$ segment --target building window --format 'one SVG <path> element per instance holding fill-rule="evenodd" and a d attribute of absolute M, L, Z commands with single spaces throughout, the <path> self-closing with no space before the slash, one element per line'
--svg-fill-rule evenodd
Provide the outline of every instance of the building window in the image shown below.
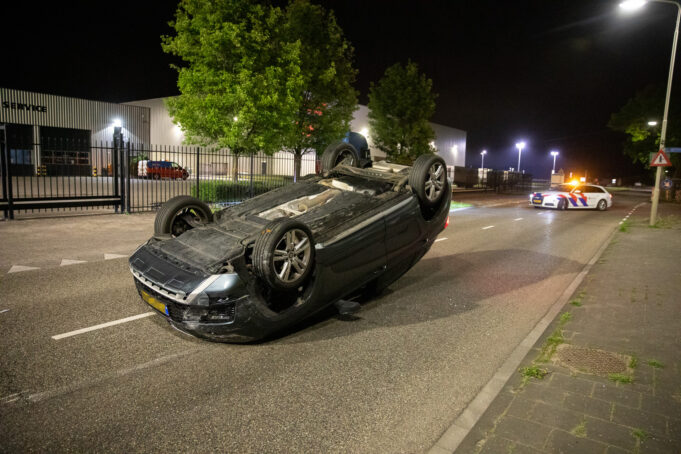
<path fill-rule="evenodd" d="M 40 127 L 41 162 L 47 167 L 49 175 L 89 175 L 91 171 L 91 149 L 90 144 L 91 132 L 87 130 L 65 128 L 47 127 Z"/>

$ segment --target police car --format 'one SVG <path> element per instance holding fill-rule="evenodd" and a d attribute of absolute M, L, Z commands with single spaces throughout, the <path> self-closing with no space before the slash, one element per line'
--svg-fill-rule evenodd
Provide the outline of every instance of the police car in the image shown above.
<path fill-rule="evenodd" d="M 602 211 L 606 210 L 612 206 L 612 195 L 604 187 L 590 184 L 561 184 L 546 191 L 534 192 L 529 196 L 529 203 L 536 208 L 550 208 L 562 210 L 573 209 L 596 209 Z"/>

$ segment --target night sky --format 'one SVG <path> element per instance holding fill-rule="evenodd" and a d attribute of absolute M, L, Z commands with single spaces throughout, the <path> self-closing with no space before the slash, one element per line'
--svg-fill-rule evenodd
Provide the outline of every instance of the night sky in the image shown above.
<path fill-rule="evenodd" d="M 636 14 L 624 15 L 617 9 L 617 1 L 583 0 L 504 1 L 384 1 L 328 0 L 320 3 L 335 11 L 338 21 L 355 50 L 361 104 L 367 104 L 369 83 L 378 80 L 389 65 L 413 59 L 432 80 L 439 97 L 433 121 L 467 131 L 467 166 L 480 166 L 480 150 L 488 149 L 484 166 L 502 169 L 517 165 L 516 141 L 526 140 L 521 167 L 539 178 L 549 178 L 552 162 L 549 150 L 559 150 L 557 168 L 606 178 L 644 174 L 645 169 L 633 165 L 620 151 L 625 137 L 607 130 L 609 115 L 621 108 L 632 95 L 649 84 L 666 85 L 676 11 L 672 5 L 650 4 Z M 119 1 L 115 2 L 54 2 L 36 7 L 32 1 L 4 7 L 2 69 L 0 77 L 1 87 L 113 102 L 177 95 L 176 74 L 169 66 L 173 61 L 160 48 L 160 35 L 172 32 L 166 22 L 172 19 L 177 3 L 153 1 Z M 681 70 L 676 69 L 674 99 L 681 99 Z"/>

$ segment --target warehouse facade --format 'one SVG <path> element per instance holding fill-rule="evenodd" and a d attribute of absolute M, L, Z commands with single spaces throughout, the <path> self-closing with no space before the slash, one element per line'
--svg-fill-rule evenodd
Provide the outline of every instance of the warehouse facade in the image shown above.
<path fill-rule="evenodd" d="M 51 175 L 90 175 L 94 169 L 106 169 L 110 157 L 98 155 L 108 153 L 105 144 L 113 142 L 115 133 L 119 133 L 122 140 L 136 145 L 141 149 L 151 149 L 155 146 L 182 146 L 184 139 L 182 131 L 172 120 L 162 98 L 137 101 L 121 104 L 103 102 L 9 89 L 0 88 L 0 126 L 4 129 L 12 175 L 38 175 L 44 173 Z M 449 167 L 465 165 L 466 131 L 432 123 L 436 135 L 434 145 Z M 354 114 L 351 129 L 369 136 L 368 107 L 360 105 Z M 293 162 L 289 153 L 277 153 L 273 162 L 277 163 L 277 173 L 293 174 Z M 303 174 L 315 172 L 315 153 L 309 153 L 303 157 Z M 178 154 L 179 165 L 191 168 L 191 151 L 184 160 L 182 152 Z M 381 151 L 372 147 L 369 139 L 373 159 L 379 159 L 385 156 Z"/>
<path fill-rule="evenodd" d="M 113 142 L 114 132 L 119 125 L 123 140 L 135 143 L 150 143 L 149 122 L 151 112 L 148 108 L 126 104 L 117 104 L 0 88 L 0 124 L 4 126 L 12 175 L 35 175 L 42 168 L 52 175 L 66 172 L 72 175 L 89 175 L 96 162 L 104 162 L 105 157 L 96 155 L 96 144 Z"/>

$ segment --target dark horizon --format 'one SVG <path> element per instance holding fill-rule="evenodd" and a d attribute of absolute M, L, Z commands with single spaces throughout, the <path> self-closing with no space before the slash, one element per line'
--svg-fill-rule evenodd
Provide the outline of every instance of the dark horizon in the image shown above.
<path fill-rule="evenodd" d="M 486 148 L 485 166 L 503 169 L 517 166 L 518 153 L 514 143 L 523 140 L 528 144 L 522 153 L 521 167 L 538 178 L 548 178 L 552 164 L 551 149 L 560 151 L 556 167 L 606 178 L 649 174 L 648 170 L 634 164 L 621 151 L 625 137 L 606 128 L 609 117 L 648 84 L 666 85 L 676 9 L 669 5 L 649 4 L 639 13 L 623 16 L 618 10 L 616 1 L 570 1 L 503 3 L 482 0 L 472 5 L 462 2 L 368 2 L 329 0 L 320 3 L 335 12 L 338 21 L 355 50 L 360 104 L 367 104 L 369 84 L 378 80 L 389 65 L 412 59 L 431 80 L 439 96 L 433 122 L 467 131 L 467 166 L 480 166 L 480 151 Z M 173 18 L 176 3 L 122 1 L 112 7 L 99 4 L 77 5 L 47 4 L 37 11 L 29 4 L 7 6 L 6 42 L 15 43 L 5 49 L 5 69 L 0 76 L 1 87 L 111 102 L 120 102 L 177 95 L 176 74 L 169 66 L 174 60 L 162 52 L 159 37 L 172 31 L 166 23 Z M 672 94 L 674 101 L 680 89 L 677 69 Z"/>

